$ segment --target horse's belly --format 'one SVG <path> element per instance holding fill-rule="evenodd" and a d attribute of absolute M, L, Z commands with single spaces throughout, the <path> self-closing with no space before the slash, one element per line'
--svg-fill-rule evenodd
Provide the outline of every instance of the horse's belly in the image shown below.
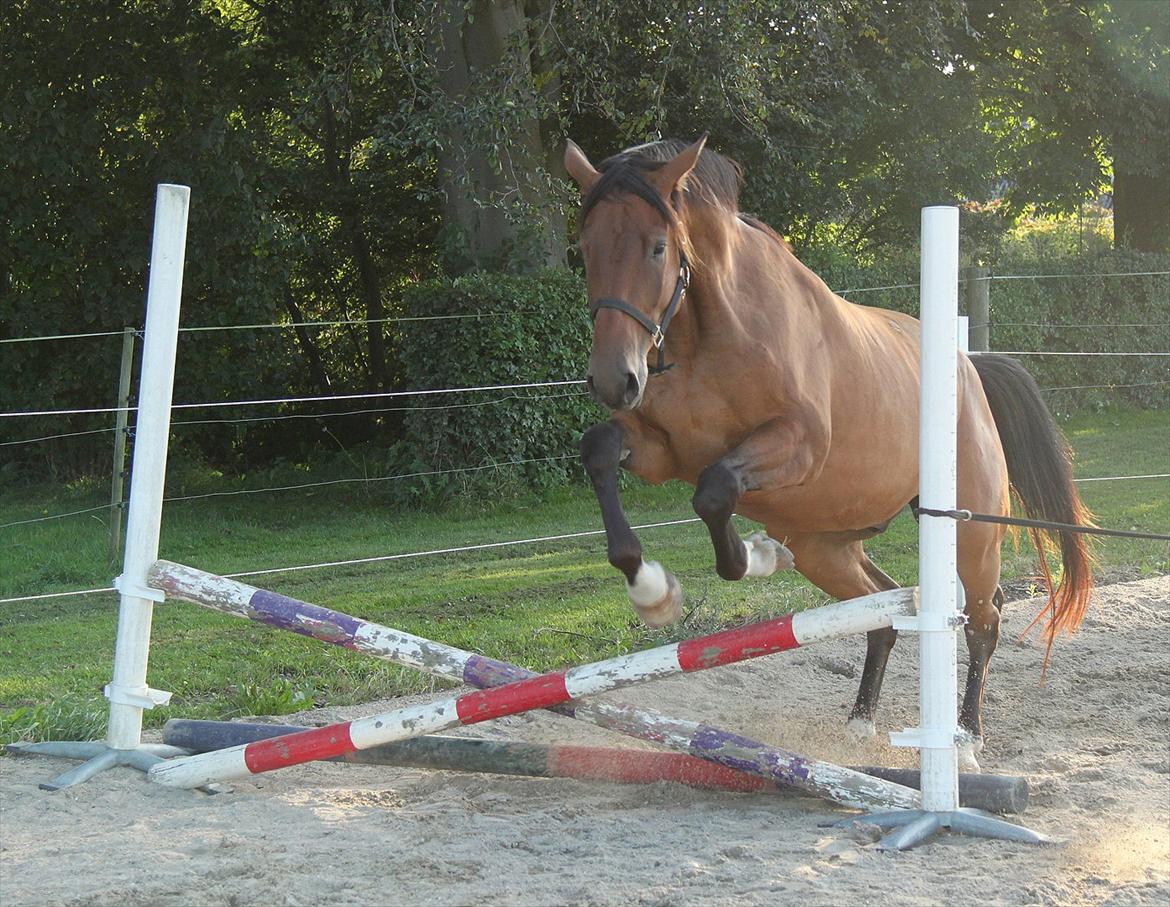
<path fill-rule="evenodd" d="M 880 487 L 866 487 L 864 482 L 847 483 L 818 481 L 807 486 L 752 492 L 742 497 L 736 510 L 740 515 L 765 525 L 771 534 L 784 533 L 864 532 L 886 525 L 917 493 L 917 477 L 911 474 L 897 480 L 888 473 L 880 480 Z"/>

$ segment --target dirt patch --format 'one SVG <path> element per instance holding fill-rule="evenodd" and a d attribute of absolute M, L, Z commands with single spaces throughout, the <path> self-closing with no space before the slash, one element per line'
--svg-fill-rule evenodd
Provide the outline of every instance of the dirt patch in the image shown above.
<path fill-rule="evenodd" d="M 126 768 L 79 787 L 49 795 L 35 786 L 62 765 L 38 758 L 0 758 L 0 903 L 16 905 L 140 905 L 674 904 L 929 905 L 939 904 L 1166 905 L 1170 896 L 1170 578 L 1161 577 L 1101 588 L 1081 633 L 1058 644 L 1045 686 L 1038 685 L 1044 649 L 1035 641 L 1014 640 L 1039 608 L 1038 600 L 1009 604 L 1003 641 L 992 664 L 983 769 L 1028 776 L 1034 790 L 1026 824 L 1068 842 L 1041 848 L 944 836 L 917 851 L 895 855 L 877 852 L 863 819 L 844 831 L 820 826 L 850 813 L 806 797 L 701 792 L 670 784 L 630 786 L 362 766 L 312 765 L 272 773 L 217 797 L 156 787 Z M 848 763 L 913 764 L 913 754 L 881 742 L 857 744 L 843 730 L 865 642 L 853 639 L 623 691 L 618 698 L 713 724 L 825 759 Z M 588 726 L 544 713 L 504 719 L 472 729 L 476 735 L 544 742 L 639 745 Z M 916 724 L 916 649 L 905 635 L 894 652 L 879 719 L 885 731 Z M 292 719 L 314 724 L 372 713 L 400 703 L 377 703 L 358 709 L 320 711 Z"/>

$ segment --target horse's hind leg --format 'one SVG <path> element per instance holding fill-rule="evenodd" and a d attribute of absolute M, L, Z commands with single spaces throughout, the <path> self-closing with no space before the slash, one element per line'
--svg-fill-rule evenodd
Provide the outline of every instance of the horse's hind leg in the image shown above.
<path fill-rule="evenodd" d="M 844 600 L 898 588 L 898 584 L 875 565 L 865 553 L 860 539 L 835 536 L 814 536 L 790 539 L 788 543 L 794 554 L 796 569 L 814 584 L 833 597 Z M 856 700 L 849 719 L 849 728 L 859 737 L 874 736 L 874 721 L 882 684 L 890 653 L 897 639 L 897 631 L 891 628 L 868 632 L 866 657 Z"/>
<path fill-rule="evenodd" d="M 970 735 L 971 741 L 960 746 L 960 762 L 964 768 L 978 770 L 975 755 L 983 746 L 982 706 L 990 662 L 999 638 L 1000 614 L 1004 600 L 1002 591 L 998 585 L 1002 532 L 999 527 L 976 523 L 965 523 L 958 526 L 959 572 L 964 587 L 967 622 L 964 629 L 969 656 L 969 663 L 964 696 L 959 718 L 960 727 Z"/>
<path fill-rule="evenodd" d="M 875 735 L 875 717 L 882 685 L 890 654 L 897 639 L 898 631 L 892 628 L 884 628 L 868 632 L 866 655 L 856 700 L 850 715 L 849 728 L 857 737 L 870 737 Z M 874 584 L 874 592 L 898 588 L 898 584 L 881 570 L 863 553 L 865 571 Z"/>
<path fill-rule="evenodd" d="M 970 734 L 971 742 L 960 745 L 960 766 L 976 770 L 975 754 L 983 747 L 982 707 L 990 660 L 998 642 L 1003 595 L 999 587 L 1001 545 L 1005 531 L 1003 526 L 981 522 L 962 522 L 957 527 L 957 568 L 964 592 L 964 608 L 967 620 L 964 630 L 969 656 L 969 666 L 959 720 L 960 728 Z M 957 506 L 971 511 L 992 514 L 1006 514 L 1010 511 L 1008 476 L 991 414 L 979 394 L 962 409 L 959 426 Z M 973 384 L 968 390 L 973 395 L 979 386 Z"/>

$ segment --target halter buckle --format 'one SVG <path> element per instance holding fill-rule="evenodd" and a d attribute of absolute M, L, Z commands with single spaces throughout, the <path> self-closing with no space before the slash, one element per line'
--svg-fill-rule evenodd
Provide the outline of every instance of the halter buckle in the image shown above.
<path fill-rule="evenodd" d="M 655 326 L 655 331 L 652 336 L 652 343 L 655 349 L 661 349 L 665 339 L 665 335 L 660 324 Z"/>

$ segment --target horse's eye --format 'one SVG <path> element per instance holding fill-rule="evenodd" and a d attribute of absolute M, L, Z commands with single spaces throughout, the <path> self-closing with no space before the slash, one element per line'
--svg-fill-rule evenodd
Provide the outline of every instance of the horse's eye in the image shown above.
<path fill-rule="evenodd" d="M 659 240 L 656 244 L 653 250 L 653 256 L 656 258 L 662 257 L 666 249 L 667 244 L 665 240 Z"/>

